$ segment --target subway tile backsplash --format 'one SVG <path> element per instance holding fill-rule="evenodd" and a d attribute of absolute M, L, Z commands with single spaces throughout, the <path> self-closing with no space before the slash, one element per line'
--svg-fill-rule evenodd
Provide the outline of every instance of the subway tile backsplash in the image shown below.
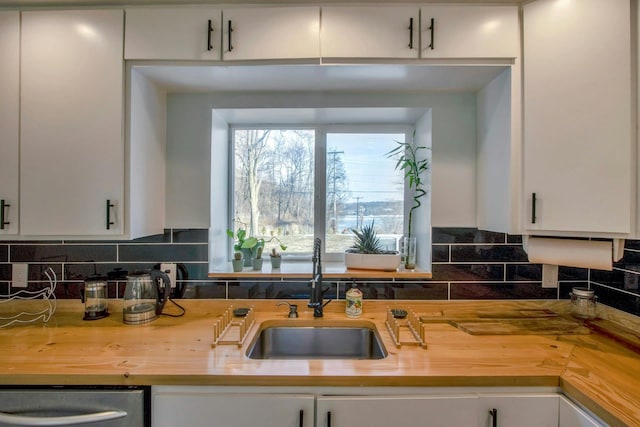
<path fill-rule="evenodd" d="M 434 228 L 432 248 L 433 280 L 346 280 L 325 283 L 327 299 L 343 299 L 347 288 L 357 286 L 367 299 L 484 300 L 507 299 L 567 299 L 573 286 L 591 287 L 595 290 L 600 302 L 636 315 L 640 315 L 640 241 L 627 241 L 624 257 L 611 272 L 567 267 L 559 267 L 559 289 L 541 288 L 542 265 L 529 263 L 523 250 L 521 236 L 483 231 L 472 228 Z M 79 298 L 84 279 L 95 274 L 108 277 L 110 298 L 122 297 L 127 273 L 158 267 L 161 262 L 179 263 L 178 288 L 174 295 L 186 298 L 223 298 L 227 299 L 248 298 L 309 298 L 309 286 L 307 282 L 284 279 L 252 280 L 213 280 L 208 278 L 208 229 L 171 229 L 161 234 L 130 241 L 86 241 L 0 242 L 0 298 L 16 290 L 11 288 L 12 263 L 29 263 L 29 287 L 36 290 L 47 281 L 42 273 L 49 265 L 56 272 L 59 282 L 56 294 L 59 298 Z"/>

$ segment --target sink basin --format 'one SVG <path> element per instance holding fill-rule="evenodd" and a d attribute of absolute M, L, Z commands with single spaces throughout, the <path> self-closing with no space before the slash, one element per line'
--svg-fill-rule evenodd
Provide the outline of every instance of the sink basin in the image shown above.
<path fill-rule="evenodd" d="M 383 359 L 388 355 L 373 322 L 355 322 L 334 323 L 322 321 L 322 325 L 317 325 L 318 322 L 291 321 L 282 323 L 264 323 L 251 343 L 247 352 L 247 356 L 252 359 Z"/>

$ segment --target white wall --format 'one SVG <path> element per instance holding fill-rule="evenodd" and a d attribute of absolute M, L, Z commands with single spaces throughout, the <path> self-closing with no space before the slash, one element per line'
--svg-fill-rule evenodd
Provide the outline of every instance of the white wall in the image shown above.
<path fill-rule="evenodd" d="M 130 77 L 130 108 L 129 135 L 128 142 L 130 146 L 129 173 L 130 186 L 127 199 L 130 206 L 129 213 L 130 217 L 126 222 L 129 226 L 129 231 L 132 238 L 154 234 L 161 233 L 165 224 L 165 166 L 167 153 L 165 136 L 167 104 L 165 92 L 152 83 L 136 70 L 131 70 Z"/>
<path fill-rule="evenodd" d="M 193 97 L 169 96 L 167 110 L 167 171 L 166 186 L 167 190 L 166 217 L 166 228 L 208 228 L 210 224 L 210 197 L 211 189 L 210 184 L 212 123 L 211 108 L 205 97 Z"/>
<path fill-rule="evenodd" d="M 209 227 L 211 214 L 208 199 L 211 191 L 209 158 L 218 154 L 226 155 L 217 144 L 211 152 L 212 109 L 254 108 L 409 107 L 432 109 L 433 138 L 432 193 L 432 226 L 476 227 L 476 96 L 470 93 L 400 93 L 396 92 L 356 93 L 342 92 L 309 92 L 185 94 L 172 94 L 168 95 L 167 146 L 168 165 L 167 174 L 167 227 Z"/>
<path fill-rule="evenodd" d="M 210 264 L 214 270 L 224 269 L 228 256 L 227 250 L 231 242 L 226 233 L 229 223 L 229 217 L 233 215 L 230 211 L 228 179 L 230 166 L 229 130 L 228 124 L 214 109 L 211 113 L 211 156 L 210 160 L 211 168 L 211 180 L 210 201 L 211 211 L 210 218 L 209 241 L 221 242 L 228 241 L 229 244 L 209 245 L 209 256 Z"/>
<path fill-rule="evenodd" d="M 418 266 L 431 266 L 432 231 L 432 211 L 431 207 L 432 199 L 432 192 L 428 191 L 426 196 L 421 199 L 421 206 L 414 211 L 413 235 L 417 238 L 416 262 Z M 419 146 L 427 147 L 427 150 L 421 152 L 432 166 L 432 110 L 428 110 L 415 124 L 415 145 Z M 429 188 L 432 182 L 432 169 L 430 168 L 424 175 L 426 187 Z"/>
<path fill-rule="evenodd" d="M 478 226 L 483 229 L 501 232 L 508 232 L 511 224 L 511 152 L 511 70 L 506 70 L 479 92 L 477 98 L 478 126 L 477 134 L 478 142 L 477 162 L 478 166 L 477 186 L 478 208 Z"/>

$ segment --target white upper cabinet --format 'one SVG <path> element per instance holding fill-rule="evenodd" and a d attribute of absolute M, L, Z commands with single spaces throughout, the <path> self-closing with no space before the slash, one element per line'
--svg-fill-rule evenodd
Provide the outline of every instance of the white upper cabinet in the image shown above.
<path fill-rule="evenodd" d="M 510 58 L 519 57 L 519 44 L 520 40 L 518 10 L 518 6 L 496 6 L 484 5 L 480 6 L 464 5 L 434 5 L 421 8 L 421 58 Z"/>
<path fill-rule="evenodd" d="M 90 10 L 71 10 L 26 11 L 22 13 L 21 54 L 20 180 L 21 194 L 20 224 L 21 234 L 29 236 L 89 236 L 119 235 L 123 232 L 124 184 L 123 95 L 123 10 Z"/>
<path fill-rule="evenodd" d="M 319 43 L 320 9 L 316 7 L 266 7 L 262 8 L 246 8 L 224 9 L 222 15 L 223 19 L 222 50 L 224 60 L 251 60 L 319 58 Z"/>
<path fill-rule="evenodd" d="M 19 169 L 19 79 L 20 18 L 19 12 L 0 12 L 0 77 L 0 130 L 0 235 L 13 234 L 18 233 Z"/>
<path fill-rule="evenodd" d="M 321 46 L 321 55 L 325 58 L 419 58 L 419 9 L 415 7 L 382 6 L 354 6 L 345 7 L 337 6 L 322 7 Z"/>
<path fill-rule="evenodd" d="M 523 221 L 525 234 L 549 234 L 557 232 L 568 232 L 578 235 L 592 234 L 618 236 L 629 233 L 631 228 L 632 168 L 634 161 L 632 146 L 631 96 L 630 2 L 626 0 L 538 0 L 524 5 L 523 25 L 524 35 L 524 216 Z"/>
<path fill-rule="evenodd" d="M 220 42 L 221 38 L 221 10 L 209 7 L 143 7 L 143 8 L 126 8 L 126 22 L 125 59 L 170 60 L 219 60 L 221 56 Z"/>

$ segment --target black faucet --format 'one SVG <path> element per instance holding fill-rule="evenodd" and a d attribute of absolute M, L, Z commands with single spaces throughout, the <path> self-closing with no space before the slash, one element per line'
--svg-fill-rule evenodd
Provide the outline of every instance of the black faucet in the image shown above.
<path fill-rule="evenodd" d="M 310 300 L 308 304 L 308 308 L 313 308 L 314 312 L 314 317 L 323 317 L 323 308 L 332 301 L 330 300 L 323 304 L 322 276 L 321 253 L 321 240 L 315 237 L 314 244 L 312 261 L 313 265 L 311 283 L 311 287 Z"/>

